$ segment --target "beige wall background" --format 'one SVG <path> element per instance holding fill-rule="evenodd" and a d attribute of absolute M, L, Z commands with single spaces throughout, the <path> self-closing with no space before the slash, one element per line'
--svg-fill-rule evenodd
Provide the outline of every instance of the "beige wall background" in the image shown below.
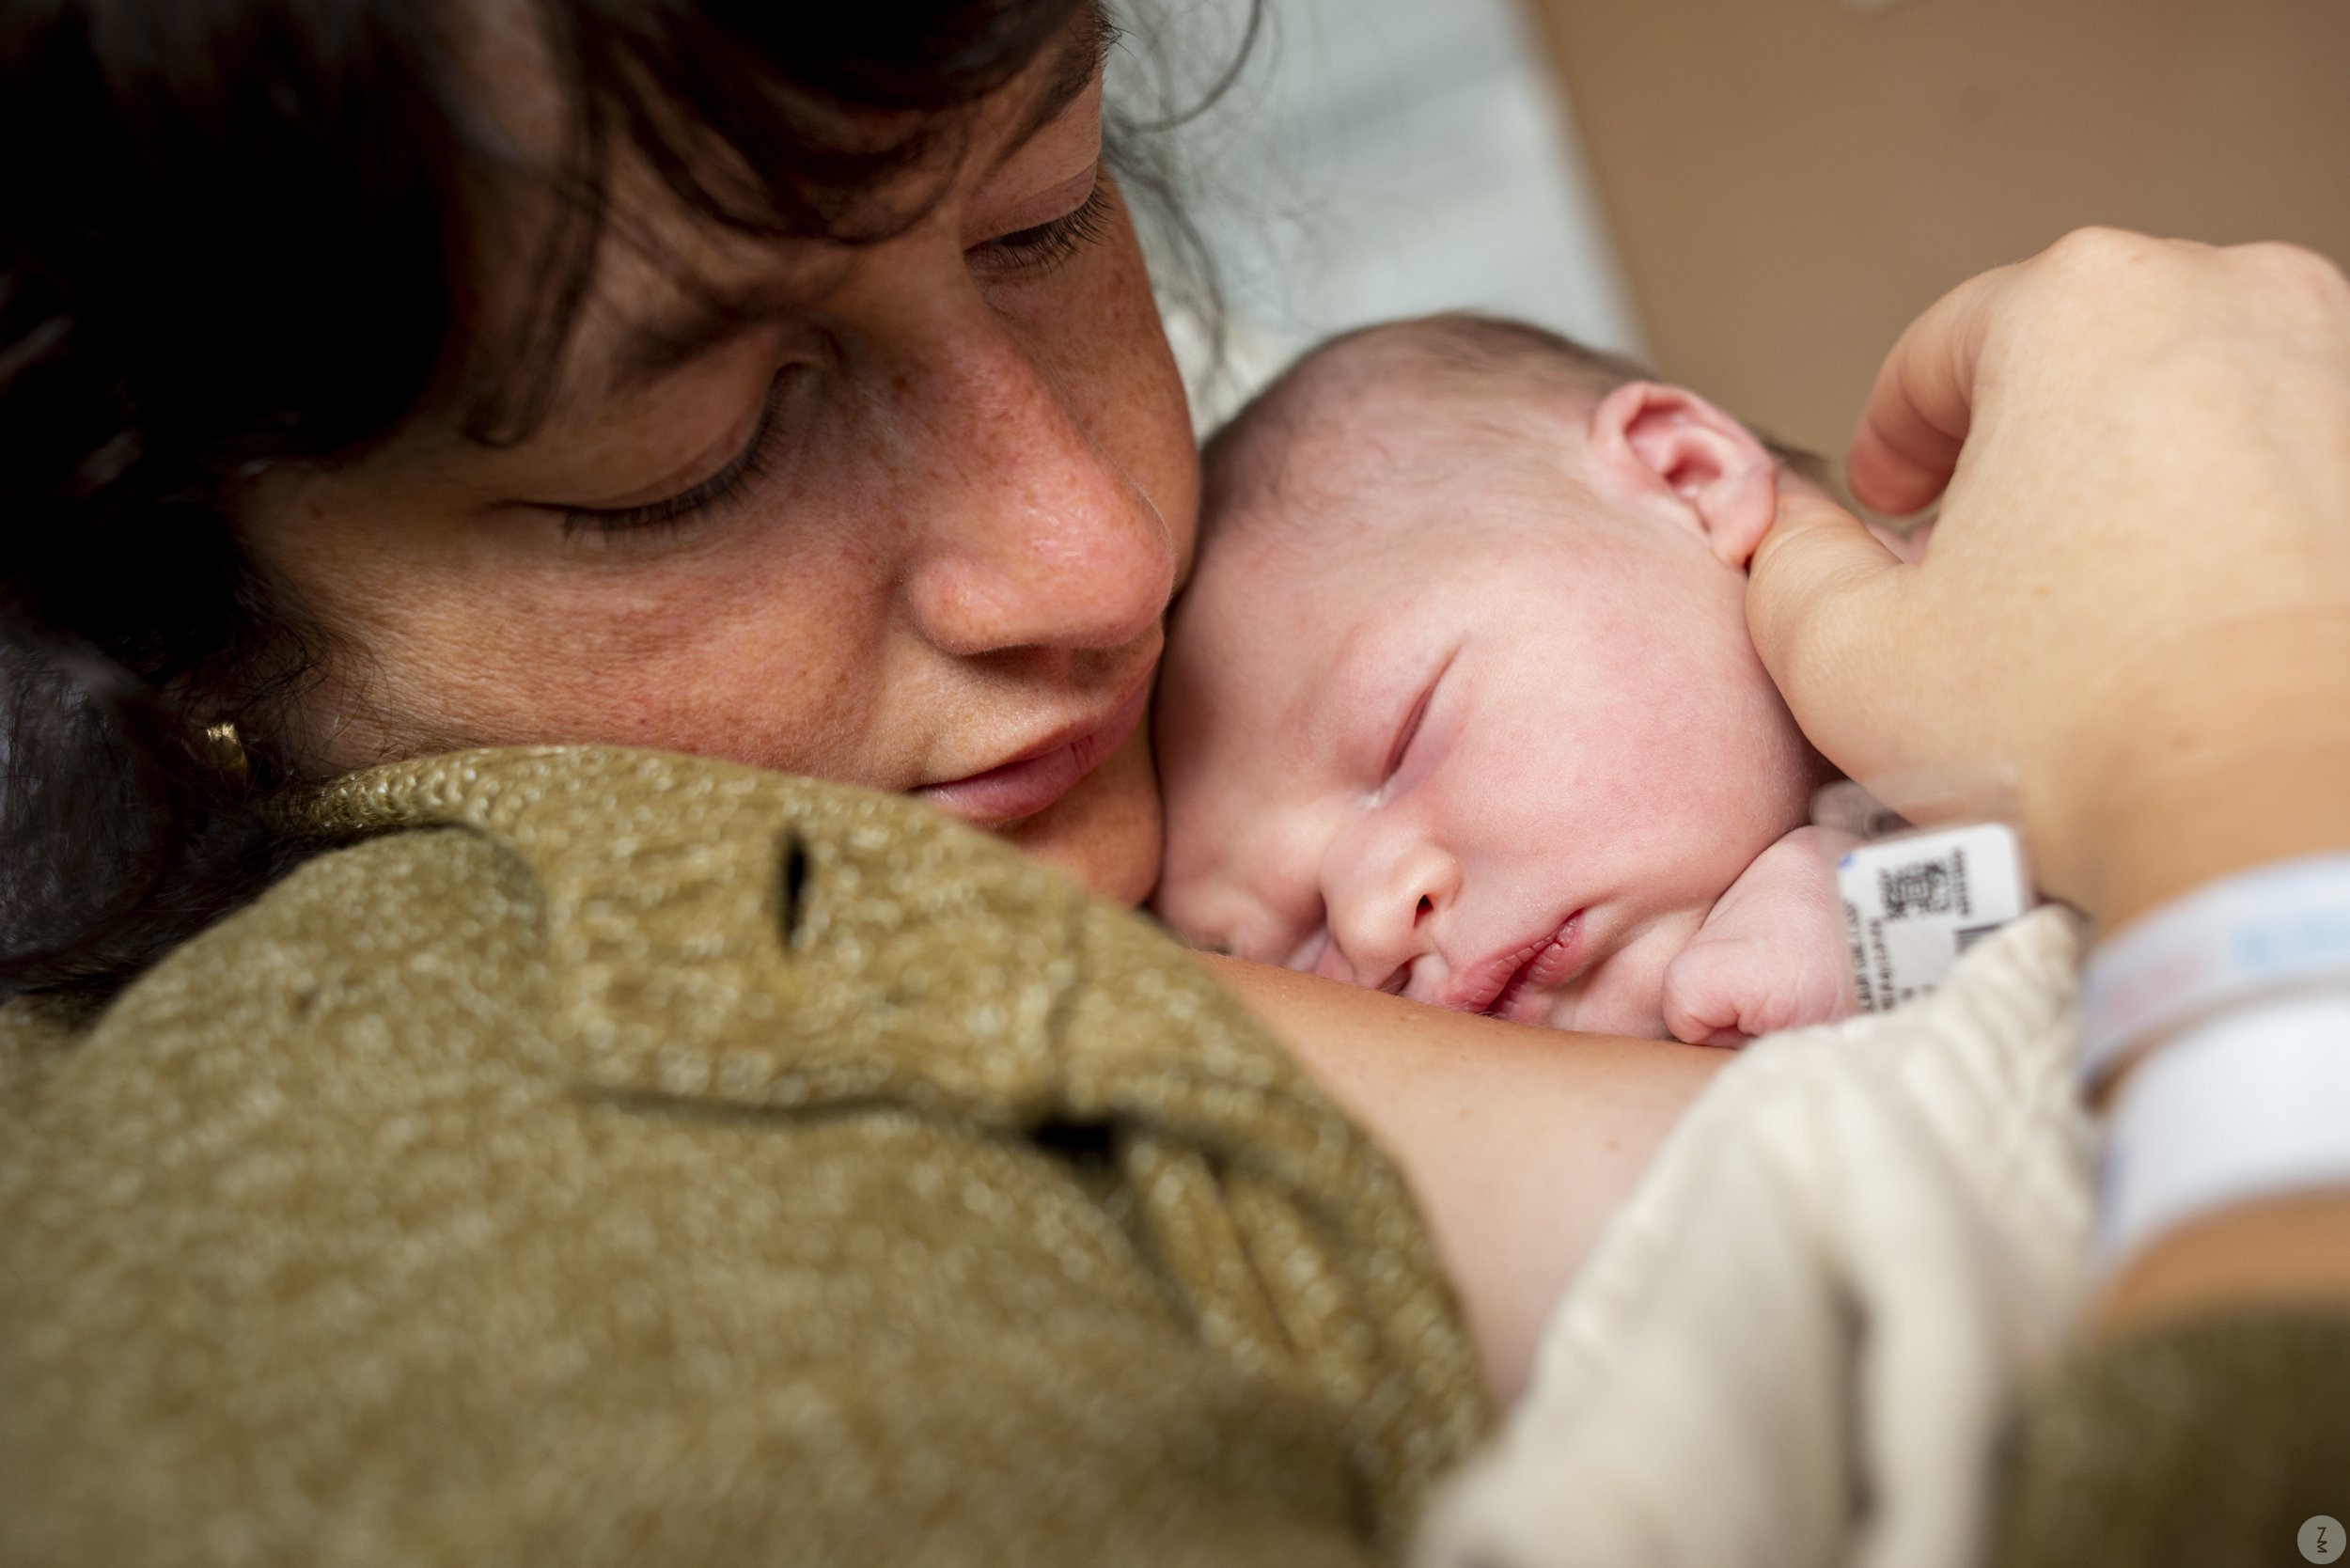
<path fill-rule="evenodd" d="M 1841 455 L 1879 360 L 1904 325 L 1943 290 L 1974 272 L 2030 254 L 2070 227 L 2096 222 L 2211 241 L 2294 239 L 2350 266 L 2350 0 L 1526 0 L 1554 55 L 1654 360 L 1781 436 Z"/>

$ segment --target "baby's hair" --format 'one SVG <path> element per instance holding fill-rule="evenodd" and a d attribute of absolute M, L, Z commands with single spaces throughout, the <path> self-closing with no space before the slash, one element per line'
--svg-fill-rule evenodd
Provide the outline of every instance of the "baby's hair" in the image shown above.
<path fill-rule="evenodd" d="M 1305 353 L 1219 429 L 1202 448 L 1207 504 L 1203 514 L 1210 524 L 1233 510 L 1221 504 L 1243 487 L 1284 484 L 1291 476 L 1267 463 L 1268 441 L 1302 431 L 1323 399 L 1358 396 L 1380 384 L 1375 374 L 1338 369 L 1339 359 L 1378 354 L 1390 369 L 1409 373 L 1416 387 L 1424 390 L 1453 384 L 1487 392 L 1512 388 L 1539 397 L 1565 397 L 1578 403 L 1595 402 L 1621 385 L 1657 378 L 1630 357 L 1598 350 L 1537 325 L 1476 313 L 1453 312 L 1363 327 L 1333 337 Z M 1817 454 L 1777 439 L 1749 425 L 1749 431 L 1781 467 L 1824 487 L 1829 482 L 1827 463 Z"/>

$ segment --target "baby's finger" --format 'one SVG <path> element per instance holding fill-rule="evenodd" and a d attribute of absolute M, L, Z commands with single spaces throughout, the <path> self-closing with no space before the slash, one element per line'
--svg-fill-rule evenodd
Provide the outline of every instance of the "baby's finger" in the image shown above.
<path fill-rule="evenodd" d="M 1746 1037 L 1736 1029 L 1737 1008 L 1727 995 L 1709 994 L 1701 982 L 1673 975 L 1669 969 L 1663 999 L 1663 1017 L 1670 1037 L 1684 1043 L 1697 1045 L 1720 1045 L 1743 1043 Z"/>
<path fill-rule="evenodd" d="M 1730 1047 L 1744 1045 L 1751 1037 L 1742 1025 L 1742 996 L 1755 989 L 1751 947 L 1736 940 L 1707 940 L 1701 937 L 1667 964 L 1662 996 L 1664 1023 L 1673 1038 L 1686 1044 Z"/>
<path fill-rule="evenodd" d="M 1750 569 L 1747 600 L 1748 625 L 1765 666 L 1812 743 L 1848 773 L 1876 761 L 1868 731 L 1878 694 L 1888 687 L 1888 666 L 1901 655 L 1890 602 L 1903 568 L 1897 557 L 1837 503 L 1806 486 L 1789 485 L 1781 488 L 1778 519 L 1761 542 Z"/>

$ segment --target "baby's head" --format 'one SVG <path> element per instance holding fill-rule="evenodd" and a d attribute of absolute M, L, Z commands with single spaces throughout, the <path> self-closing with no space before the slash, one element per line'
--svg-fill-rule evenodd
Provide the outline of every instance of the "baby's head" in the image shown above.
<path fill-rule="evenodd" d="M 1209 445 L 1201 561 L 1175 613 L 1157 711 L 1169 840 L 1157 910 L 1190 940 L 1434 1002 L 1587 1030 L 1661 1034 L 1662 969 L 1743 869 L 1803 819 L 1820 767 L 1762 667 L 1746 628 L 1744 565 L 1774 516 L 1780 453 L 1701 399 L 1536 329 L 1478 318 L 1444 317 L 1362 331 L 1324 346 L 1291 370 Z"/>

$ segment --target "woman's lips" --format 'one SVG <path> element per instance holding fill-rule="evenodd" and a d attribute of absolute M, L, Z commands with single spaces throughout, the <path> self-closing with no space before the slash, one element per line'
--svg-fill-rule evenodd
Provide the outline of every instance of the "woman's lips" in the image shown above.
<path fill-rule="evenodd" d="M 1543 1009 L 1537 992 L 1571 980 L 1581 965 L 1584 910 L 1578 909 L 1567 917 L 1557 931 L 1492 956 L 1466 971 L 1443 1004 L 1449 1008 L 1535 1022 Z"/>
<path fill-rule="evenodd" d="M 911 794 L 953 816 L 992 824 L 1004 824 L 1037 814 L 1058 802 L 1095 767 L 1123 745 L 1137 727 L 1148 707 L 1151 684 L 1147 675 L 1102 718 L 1059 731 L 998 766 L 962 778 L 917 787 Z"/>

